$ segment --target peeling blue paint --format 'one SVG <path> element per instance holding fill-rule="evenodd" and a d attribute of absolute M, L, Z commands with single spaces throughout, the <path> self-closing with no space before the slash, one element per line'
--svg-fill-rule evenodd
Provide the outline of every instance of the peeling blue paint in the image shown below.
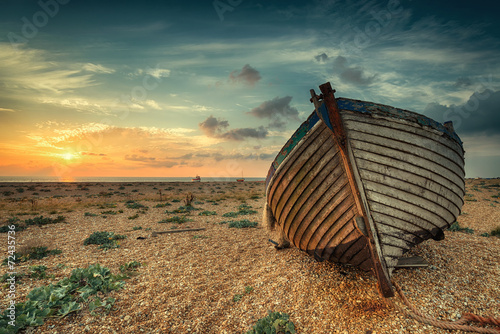
<path fill-rule="evenodd" d="M 425 116 L 414 112 L 385 105 L 362 101 L 343 98 L 336 99 L 339 110 L 360 112 L 367 114 L 393 118 L 397 119 L 401 119 L 418 124 L 424 127 L 428 127 L 439 131 L 458 142 L 462 146 L 462 142 L 456 133 L 448 130 L 444 125 Z M 283 147 L 274 160 L 269 170 L 266 180 L 266 189 L 270 180 L 280 165 L 292 150 L 321 118 L 329 128 L 333 130 L 329 117 L 328 109 L 323 102 L 316 112 L 315 110 L 304 123 L 300 126 Z"/>
<path fill-rule="evenodd" d="M 407 121 L 414 122 L 422 126 L 430 127 L 443 133 L 457 141 L 462 146 L 462 141 L 455 132 L 449 131 L 444 125 L 425 116 L 414 112 L 385 105 L 362 101 L 343 98 L 337 98 L 337 104 L 340 110 L 356 111 L 368 114 L 377 115 L 407 120 Z"/>

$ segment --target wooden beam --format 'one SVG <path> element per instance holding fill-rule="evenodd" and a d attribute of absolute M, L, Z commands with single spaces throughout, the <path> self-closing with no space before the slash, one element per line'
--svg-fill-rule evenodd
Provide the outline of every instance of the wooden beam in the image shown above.
<path fill-rule="evenodd" d="M 394 294 L 381 249 L 378 240 L 378 235 L 370 214 L 368 204 L 364 195 L 364 191 L 350 146 L 347 141 L 347 137 L 337 103 L 334 94 L 335 90 L 332 89 L 331 84 L 328 82 L 320 86 L 321 94 L 324 103 L 327 108 L 329 121 L 332 127 L 331 131 L 333 138 L 339 149 L 342 158 L 343 164 L 356 205 L 359 216 L 356 220 L 357 225 L 361 221 L 365 224 L 359 229 L 367 234 L 368 244 L 372 260 L 374 271 L 378 281 L 379 291 L 383 297 L 393 297 Z M 312 100 L 315 105 L 317 111 L 320 104 L 317 97 L 312 96 Z M 323 119 L 319 112 L 317 112 L 319 117 Z M 313 90 L 310 94 L 313 95 Z"/>

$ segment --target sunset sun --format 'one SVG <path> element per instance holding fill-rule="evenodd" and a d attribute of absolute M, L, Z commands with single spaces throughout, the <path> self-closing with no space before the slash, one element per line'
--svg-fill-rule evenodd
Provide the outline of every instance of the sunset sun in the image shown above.
<path fill-rule="evenodd" d="M 76 155 L 72 153 L 65 153 L 60 156 L 65 160 L 68 161 L 74 160 L 76 157 Z"/>

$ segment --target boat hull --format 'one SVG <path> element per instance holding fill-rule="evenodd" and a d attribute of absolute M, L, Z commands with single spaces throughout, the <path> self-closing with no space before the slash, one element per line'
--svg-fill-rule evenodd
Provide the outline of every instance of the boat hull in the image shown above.
<path fill-rule="evenodd" d="M 318 259 L 354 265 L 364 270 L 373 270 L 379 280 L 385 280 L 384 296 L 391 296 L 390 276 L 400 257 L 413 246 L 430 238 L 438 240 L 444 237 L 443 230 L 449 227 L 460 213 L 464 194 L 464 153 L 461 141 L 452 130 L 419 114 L 374 103 L 347 99 L 334 99 L 334 107 L 319 104 L 307 121 L 303 123 L 279 153 L 271 167 L 266 181 L 267 209 L 275 221 L 274 225 L 290 243 Z M 333 112 L 337 113 L 341 130 L 332 119 Z"/>

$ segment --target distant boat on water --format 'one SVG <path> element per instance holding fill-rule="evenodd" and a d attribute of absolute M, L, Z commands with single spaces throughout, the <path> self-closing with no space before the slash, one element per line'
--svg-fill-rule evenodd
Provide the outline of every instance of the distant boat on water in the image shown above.
<path fill-rule="evenodd" d="M 198 174 L 196 177 L 192 179 L 192 182 L 201 182 L 201 178 Z"/>

